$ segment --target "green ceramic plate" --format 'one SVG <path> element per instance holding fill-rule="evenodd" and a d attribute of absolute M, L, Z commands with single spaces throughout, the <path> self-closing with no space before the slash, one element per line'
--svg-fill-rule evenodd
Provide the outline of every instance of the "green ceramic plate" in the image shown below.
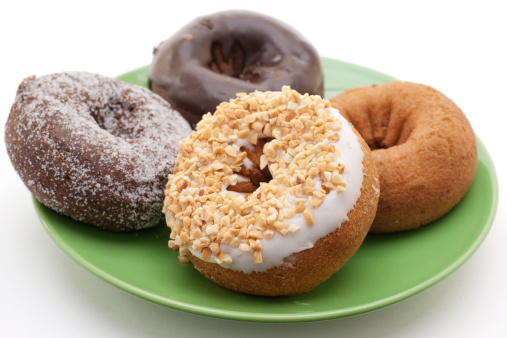
<path fill-rule="evenodd" d="M 392 304 L 420 292 L 439 281 L 455 270 L 469 258 L 484 239 L 492 223 L 496 211 L 498 194 L 496 176 L 492 162 L 483 144 L 477 139 L 479 159 L 476 176 L 471 188 L 459 205 L 443 218 L 417 231 L 383 236 L 368 236 L 362 246 L 343 268 L 330 279 L 309 293 L 291 297 L 267 298 L 243 295 L 221 288 L 203 277 L 189 264 L 179 263 L 175 252 L 167 248 L 169 233 L 165 226 L 129 233 L 115 233 L 104 231 L 53 212 L 34 200 L 36 210 L 46 230 L 63 251 L 85 268 L 111 284 L 147 300 L 176 309 L 206 316 L 238 320 L 268 322 L 294 322 L 330 319 L 362 313 Z M 346 88 L 375 83 L 382 83 L 396 80 L 391 77 L 356 65 L 329 59 L 323 59 L 326 82 L 326 98 Z M 123 80 L 146 86 L 148 67 L 144 67 L 121 76 Z"/>

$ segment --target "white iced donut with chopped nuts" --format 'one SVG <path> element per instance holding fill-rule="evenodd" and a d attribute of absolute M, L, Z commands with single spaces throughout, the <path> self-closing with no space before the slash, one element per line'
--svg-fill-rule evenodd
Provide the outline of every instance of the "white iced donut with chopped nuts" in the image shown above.
<path fill-rule="evenodd" d="M 240 292 L 269 296 L 295 294 L 309 290 L 330 277 L 355 253 L 368 231 L 376 211 L 379 190 L 378 177 L 369 149 L 359 135 L 339 113 L 318 96 L 302 95 L 285 86 L 281 92 L 256 92 L 248 94 L 238 94 L 237 98 L 221 104 L 213 115 L 207 113 L 197 125 L 197 130 L 181 142 L 174 172 L 169 178 L 165 195 L 164 212 L 171 230 L 170 247 L 179 249 L 181 261 L 191 260 L 198 270 L 218 284 Z"/>

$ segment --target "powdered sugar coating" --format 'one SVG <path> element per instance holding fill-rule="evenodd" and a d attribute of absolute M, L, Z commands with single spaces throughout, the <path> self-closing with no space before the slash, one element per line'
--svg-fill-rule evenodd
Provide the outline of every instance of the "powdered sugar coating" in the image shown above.
<path fill-rule="evenodd" d="M 24 182 L 37 199 L 53 210 L 101 227 L 114 230 L 133 230 L 155 225 L 160 221 L 166 178 L 173 170 L 179 141 L 189 134 L 191 129 L 187 122 L 161 98 L 147 89 L 95 74 L 80 72 L 68 72 L 24 79 L 19 88 L 6 127 L 6 141 L 8 153 L 15 168 Z"/>

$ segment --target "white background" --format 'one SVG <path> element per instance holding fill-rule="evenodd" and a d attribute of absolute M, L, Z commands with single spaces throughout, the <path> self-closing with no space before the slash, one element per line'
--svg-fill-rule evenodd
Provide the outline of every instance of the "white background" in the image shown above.
<path fill-rule="evenodd" d="M 0 75 L 1 172 L 0 293 L 0 337 L 47 337 L 160 337 L 165 336 L 206 337 L 235 335 L 245 337 L 281 336 L 418 337 L 507 337 L 507 239 L 505 201 L 507 163 L 505 159 L 507 99 L 507 30 L 506 11 L 500 1 L 368 1 L 309 1 L 304 4 L 287 1 L 165 1 L 159 3 L 150 1 L 127 2 L 89 1 L 80 3 L 73 1 L 2 1 L 0 8 Z M 7 156 L 3 139 L 4 127 L 18 85 L 24 77 L 71 70 L 90 71 L 113 77 L 151 62 L 152 48 L 195 17 L 220 10 L 241 8 L 255 10 L 279 18 L 296 28 L 314 44 L 321 55 L 362 65 L 404 80 L 426 84 L 437 88 L 456 102 L 465 113 L 495 162 L 500 188 L 498 212 L 490 233 L 476 253 L 456 272 L 427 290 L 400 303 L 362 315 L 314 323 L 282 324 L 247 323 L 208 318 L 180 312 L 151 303 L 113 287 L 85 270 L 65 255 L 45 233 L 33 209 L 30 195 L 14 171 Z"/>

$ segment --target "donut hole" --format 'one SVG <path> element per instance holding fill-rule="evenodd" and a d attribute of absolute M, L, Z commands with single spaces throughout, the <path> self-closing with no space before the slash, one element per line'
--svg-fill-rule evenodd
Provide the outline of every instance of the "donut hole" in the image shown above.
<path fill-rule="evenodd" d="M 218 42 L 213 42 L 211 46 L 211 54 L 212 60 L 210 65 L 210 69 L 215 72 L 221 74 L 237 78 L 240 78 L 244 68 L 245 60 L 245 54 L 240 45 L 237 41 L 234 41 L 226 54 L 223 51 L 222 44 Z"/>
<path fill-rule="evenodd" d="M 286 77 L 291 73 L 288 69 L 277 66 L 283 59 L 281 54 L 275 46 L 270 46 L 267 42 L 261 45 L 254 42 L 249 47 L 247 52 L 238 41 L 234 40 L 231 44 L 227 41 L 221 42 L 213 42 L 211 45 L 211 61 L 209 67 L 213 72 L 235 78 L 252 83 L 260 83 L 263 79 L 263 74 L 260 67 L 269 68 L 273 67 L 271 73 L 273 77 L 278 78 Z"/>
<path fill-rule="evenodd" d="M 128 93 L 125 93 L 121 96 L 111 97 L 105 105 L 90 107 L 90 114 L 100 128 L 117 137 L 125 139 L 135 139 L 142 136 L 144 128 L 137 121 L 135 113 L 138 107 L 138 103 L 128 99 Z"/>
<path fill-rule="evenodd" d="M 371 150 L 386 149 L 400 145 L 406 142 L 414 130 L 417 122 L 414 118 L 409 118 L 409 113 L 412 108 L 387 100 L 384 102 L 380 102 L 362 107 L 364 111 L 358 110 L 351 115 L 344 107 L 340 110 L 344 115 L 354 126 L 369 146 Z"/>
<path fill-rule="evenodd" d="M 228 185 L 227 190 L 246 194 L 250 194 L 257 190 L 262 182 L 270 182 L 273 178 L 267 166 L 260 170 L 260 158 L 263 153 L 264 145 L 274 138 L 263 138 L 258 140 L 258 144 L 247 147 L 241 147 L 239 151 L 245 151 L 247 154 L 247 158 L 244 162 L 239 173 L 239 178 L 237 185 Z"/>
<path fill-rule="evenodd" d="M 390 148 L 391 146 L 384 143 L 384 137 L 380 138 L 377 137 L 367 141 L 367 143 L 371 150 L 384 149 Z"/>

